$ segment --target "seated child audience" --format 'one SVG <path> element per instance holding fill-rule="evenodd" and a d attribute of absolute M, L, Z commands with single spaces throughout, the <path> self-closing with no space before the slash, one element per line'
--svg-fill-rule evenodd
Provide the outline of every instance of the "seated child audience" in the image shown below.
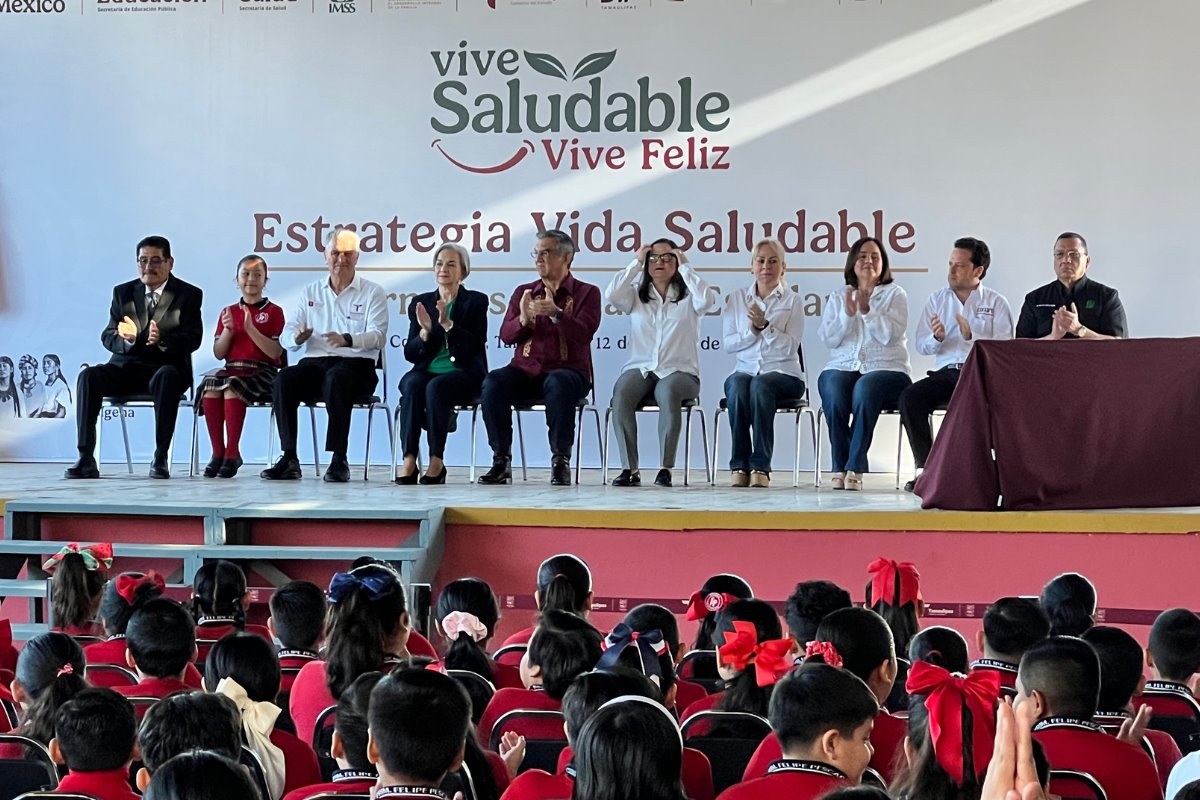
<path fill-rule="evenodd" d="M 107 639 L 87 645 L 84 650 L 88 666 L 111 665 L 127 668 L 126 629 L 133 614 L 147 602 L 163 596 L 165 585 L 164 577 L 152 571 L 146 573 L 136 572 L 121 573 L 104 588 L 99 608 L 99 614 Z M 93 685 L 110 687 L 124 685 L 125 679 L 102 672 L 89 672 L 88 678 Z M 201 689 L 201 676 L 195 665 L 189 662 L 182 680 L 193 689 Z"/>
<path fill-rule="evenodd" d="M 289 792 L 282 800 L 302 800 L 318 793 L 367 793 L 376 785 L 377 773 L 374 766 L 367 757 L 368 717 L 371 691 L 383 677 L 383 672 L 369 672 L 360 676 L 344 690 L 338 702 L 330 754 L 338 764 L 330 782 L 306 786 Z"/>
<path fill-rule="evenodd" d="M 585 722 L 575 740 L 574 765 L 576 775 L 572 800 L 687 800 L 681 778 L 683 742 L 674 719 L 658 701 L 638 696 L 625 696 L 606 702 Z"/>
<path fill-rule="evenodd" d="M 675 665 L 685 652 L 685 647 L 681 641 L 677 618 L 666 607 L 656 604 L 642 604 L 631 609 L 622 621 L 634 631 L 660 631 L 670 659 L 670 669 L 666 669 L 668 661 L 662 661 L 663 678 L 670 681 L 670 685 L 661 682 L 659 686 L 664 695 L 664 702 L 668 708 L 677 712 L 688 707 L 692 703 L 707 697 L 707 691 L 700 684 L 675 678 Z"/>
<path fill-rule="evenodd" d="M 154 777 L 143 796 L 143 800 L 264 800 L 246 768 L 237 762 L 223 755 L 208 751 L 189 751 L 171 759 L 155 772 Z"/>
<path fill-rule="evenodd" d="M 1050 622 L 1036 600 L 1020 597 L 1003 597 L 988 606 L 983 618 L 982 629 L 976 636 L 976 645 L 984 657 L 971 663 L 972 671 L 985 670 L 995 671 L 1000 677 L 1002 691 L 1008 695 L 1014 695 L 1018 665 L 1024 652 L 1050 635 Z"/>
<path fill-rule="evenodd" d="M 147 711 L 138 730 L 138 743 L 142 766 L 135 775 L 139 791 L 146 792 L 152 777 L 166 762 L 180 754 L 196 750 L 211 751 L 235 761 L 239 760 L 243 744 L 242 726 L 238 710 L 232 701 L 223 695 L 195 692 L 168 696 L 151 706 Z"/>
<path fill-rule="evenodd" d="M 826 664 L 812 663 L 800 667 L 779 681 L 771 697 L 769 717 L 783 757 L 771 763 L 766 775 L 735 785 L 721 794 L 721 800 L 813 800 L 840 786 L 858 784 L 869 763 L 872 753 L 870 738 L 878 707 L 877 699 L 863 681 L 849 672 Z"/>
<path fill-rule="evenodd" d="M 1152 759 L 1142 748 L 1105 732 L 1093 719 L 1100 690 L 1100 667 L 1097 655 L 1089 644 L 1075 637 L 1053 636 L 1025 652 L 1020 664 L 1017 683 L 1017 704 L 1031 704 L 1036 722 L 1033 735 L 1042 745 L 1051 764 L 1057 769 L 1070 769 L 1089 773 L 1100 783 L 1109 797 L 1124 800 L 1159 800 L 1163 794 Z"/>
<path fill-rule="evenodd" d="M 84 679 L 85 658 L 80 645 L 65 633 L 49 632 L 35 637 L 26 642 L 19 655 L 14 678 L 10 686 L 12 698 L 19 711 L 19 723 L 13 732 L 47 745 L 54 736 L 54 721 L 57 709 L 89 686 Z M 6 757 L 21 758 L 20 748 L 0 745 L 0 752 Z"/>
<path fill-rule="evenodd" d="M 52 630 L 83 637 L 98 637 L 103 635 L 103 630 L 96 618 L 101 598 L 113 560 L 111 543 L 104 543 L 82 546 L 71 542 L 43 563 L 42 569 L 51 574 L 51 603 L 54 625 Z"/>
<path fill-rule="evenodd" d="M 311 744 L 315 722 L 324 709 L 336 704 L 336 699 L 360 675 L 373 671 L 386 671 L 397 661 L 408 656 L 407 643 L 411 631 L 404 588 L 397 573 L 388 567 L 370 562 L 347 573 L 336 573 L 332 578 L 327 595 L 329 604 L 325 659 L 306 664 L 295 678 L 289 697 L 290 712 L 299 739 Z"/>
<path fill-rule="evenodd" d="M 866 597 L 865 606 L 880 615 L 892 630 L 895 649 L 899 657 L 897 661 L 897 677 L 891 693 L 883 705 L 892 712 L 908 710 L 908 699 L 904 689 L 909 664 L 907 657 L 911 641 L 920 629 L 920 618 L 924 612 L 924 604 L 921 594 L 919 572 L 911 562 L 900 562 L 880 557 L 869 564 L 867 569 L 871 577 L 866 585 L 865 593 Z"/>
<path fill-rule="evenodd" d="M 825 580 L 811 580 L 798 583 L 790 596 L 786 599 L 784 612 L 789 634 L 802 650 L 813 638 L 822 619 L 831 612 L 853 606 L 849 592 L 836 584 Z"/>
<path fill-rule="evenodd" d="M 320 659 L 319 650 L 325 635 L 325 623 L 327 608 L 325 594 L 317 585 L 307 581 L 292 581 L 274 590 L 269 602 L 270 616 L 267 622 L 267 629 L 281 643 L 278 655 L 281 671 L 281 692 L 288 694 L 299 670 L 308 663 Z"/>
<path fill-rule="evenodd" d="M 192 610 L 195 620 L 197 638 L 206 642 L 214 641 L 233 631 L 245 631 L 257 634 L 271 642 L 271 634 L 265 626 L 246 623 L 246 614 L 250 599 L 246 577 L 242 569 L 230 561 L 220 560 L 206 563 L 197 570 L 193 580 Z"/>
<path fill-rule="evenodd" d="M 60 707 L 54 715 L 54 737 L 50 743 L 50 752 L 55 761 L 66 766 L 69 773 L 59 781 L 56 792 L 83 794 L 101 800 L 137 800 L 138 796 L 129 786 L 129 769 L 136 753 L 137 724 L 133 709 L 127 700 L 109 689 L 91 688 L 80 692 Z"/>
<path fill-rule="evenodd" d="M 593 595 L 591 571 L 583 560 L 571 554 L 559 554 L 546 559 L 539 567 L 537 575 L 537 586 L 534 595 L 540 614 L 549 611 L 565 611 L 586 619 L 590 614 Z M 501 646 L 527 644 L 531 638 L 536 624 L 509 636 Z"/>
<path fill-rule="evenodd" d="M 601 656 L 601 634 L 583 618 L 569 612 L 552 610 L 541 614 L 520 665 L 523 689 L 507 688 L 498 690 L 488 705 L 478 726 L 478 734 L 485 747 L 489 745 L 496 721 L 506 712 L 518 709 L 560 710 L 562 697 L 577 676 L 593 668 Z M 557 738 L 552 734 L 546 738 Z"/>
<path fill-rule="evenodd" d="M 727 606 L 737 600 L 750 599 L 754 597 L 753 591 L 749 584 L 739 576 L 728 574 L 720 574 L 709 577 L 689 599 L 685 617 L 688 622 L 699 621 L 700 623 L 692 649 L 699 651 L 715 651 L 721 642 L 714 636 L 717 614 Z M 714 676 L 702 675 L 699 677 L 713 677 Z"/>
<path fill-rule="evenodd" d="M 138 685 L 112 687 L 119 693 L 127 697 L 146 698 L 162 698 L 175 693 L 194 690 L 183 679 L 188 665 L 196 656 L 195 628 L 191 616 L 180 604 L 165 598 L 158 598 L 147 602 L 132 615 L 126 630 L 127 664 L 139 677 Z"/>
<path fill-rule="evenodd" d="M 438 599 L 436 614 L 437 626 L 449 646 L 443 659 L 445 668 L 474 672 L 491 682 L 495 688 L 522 688 L 519 668 L 513 665 L 497 664 L 486 652 L 500 618 L 499 603 L 490 586 L 479 578 L 464 578 L 450 582 L 444 587 Z"/>
<path fill-rule="evenodd" d="M 1189 714 L 1194 703 L 1188 702 L 1193 697 L 1189 684 L 1193 675 L 1200 671 L 1200 618 L 1188 609 L 1178 608 L 1164 611 L 1156 619 L 1151 628 L 1147 650 L 1147 661 L 1153 672 L 1154 679 L 1146 682 L 1144 695 L 1140 704 L 1149 705 L 1158 716 Z"/>
<path fill-rule="evenodd" d="M 1040 605 L 1050 621 L 1050 636 L 1079 636 L 1094 624 L 1094 617 L 1096 612 L 1097 596 L 1095 587 L 1087 578 L 1077 573 L 1063 573 L 1051 580 L 1043 587 L 1040 598 Z"/>
<path fill-rule="evenodd" d="M 280 671 L 274 647 L 263 638 L 250 633 L 234 633 L 221 638 L 212 646 L 205 664 L 205 685 L 207 690 L 229 697 L 239 709 L 245 741 L 261 760 L 271 797 L 277 798 L 297 788 L 319 782 L 321 775 L 315 752 L 312 748 L 292 734 L 275 726 L 281 710 L 275 703 L 280 683 Z"/>
<path fill-rule="evenodd" d="M 969 671 L 969 660 L 966 640 L 957 630 L 943 626 L 933 626 L 922 630 L 913 637 L 909 644 L 908 657 L 911 665 L 920 660 L 943 668 L 949 672 L 964 674 Z"/>

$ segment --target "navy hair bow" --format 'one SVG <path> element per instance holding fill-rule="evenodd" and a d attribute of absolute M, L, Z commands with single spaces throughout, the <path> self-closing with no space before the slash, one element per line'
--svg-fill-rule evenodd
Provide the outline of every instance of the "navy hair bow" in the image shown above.
<path fill-rule="evenodd" d="M 609 669 L 618 665 L 621 653 L 631 644 L 635 644 L 638 649 L 643 673 L 650 677 L 662 678 L 659 657 L 666 653 L 668 649 L 661 630 L 653 630 L 641 632 L 633 630 L 628 624 L 622 622 L 617 625 L 602 643 L 603 654 L 597 663 L 596 669 Z"/>
<path fill-rule="evenodd" d="M 370 600 L 377 600 L 394 594 L 397 589 L 397 583 L 393 577 L 381 575 L 370 575 L 363 577 L 350 573 L 339 572 L 334 574 L 327 593 L 329 602 L 336 604 L 342 601 L 352 592 L 361 587 L 366 591 Z"/>

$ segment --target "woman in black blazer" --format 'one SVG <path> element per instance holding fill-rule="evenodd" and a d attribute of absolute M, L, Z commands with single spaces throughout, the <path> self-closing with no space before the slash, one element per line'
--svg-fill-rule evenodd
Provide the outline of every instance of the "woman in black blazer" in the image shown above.
<path fill-rule="evenodd" d="M 400 381 L 400 431 L 403 450 L 403 464 L 394 478 L 398 485 L 445 483 L 446 469 L 443 460 L 446 437 L 454 415 L 453 406 L 478 402 L 483 380 L 488 371 L 486 353 L 488 297 L 460 286 L 470 272 L 470 257 L 466 249 L 457 244 L 445 243 L 435 251 L 433 267 L 438 289 L 415 297 L 408 307 L 409 331 L 404 348 L 405 358 L 415 366 Z M 425 475 L 419 477 L 416 463 L 422 427 L 428 432 L 429 463 Z"/>

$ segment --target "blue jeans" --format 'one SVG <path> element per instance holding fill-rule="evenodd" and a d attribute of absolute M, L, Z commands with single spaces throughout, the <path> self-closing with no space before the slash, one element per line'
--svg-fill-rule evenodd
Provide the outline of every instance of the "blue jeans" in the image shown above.
<path fill-rule="evenodd" d="M 895 371 L 876 371 L 865 373 L 829 369 L 822 372 L 818 380 L 818 388 L 829 433 L 832 457 L 832 472 L 869 472 L 867 457 L 876 423 L 883 408 L 897 409 L 899 394 L 912 383 L 908 374 Z"/>
<path fill-rule="evenodd" d="M 769 473 L 771 468 L 776 410 L 783 400 L 799 399 L 804 393 L 804 381 L 798 377 L 776 372 L 753 375 L 735 372 L 726 379 L 724 386 L 731 430 L 732 450 L 729 469 L 747 471 L 754 470 Z"/>

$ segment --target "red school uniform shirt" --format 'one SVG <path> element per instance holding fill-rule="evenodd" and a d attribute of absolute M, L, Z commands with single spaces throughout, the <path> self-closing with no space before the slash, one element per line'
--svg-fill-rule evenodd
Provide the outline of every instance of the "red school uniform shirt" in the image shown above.
<path fill-rule="evenodd" d="M 999 676 L 1001 690 L 1005 695 L 1016 696 L 1016 681 L 1019 665 L 996 659 L 982 658 L 970 663 L 971 672 L 982 671 L 994 672 Z"/>
<path fill-rule="evenodd" d="M 337 770 L 333 773 L 331 782 L 309 785 L 293 790 L 284 795 L 282 800 L 304 800 L 317 794 L 330 793 L 351 793 L 356 794 L 369 793 L 374 787 L 377 781 L 377 774 L 372 771 Z"/>
<path fill-rule="evenodd" d="M 131 789 L 129 782 L 129 773 L 127 767 L 113 770 L 86 772 L 71 771 L 60 782 L 54 791 L 62 793 L 74 793 L 87 795 L 98 800 L 140 800 L 140 796 Z"/>
<path fill-rule="evenodd" d="M 251 322 L 259 332 L 268 338 L 278 339 L 282 332 L 285 324 L 284 313 L 282 308 L 266 299 L 250 307 L 241 300 L 227 308 L 230 312 L 233 322 L 234 338 L 226 358 L 230 361 L 254 361 L 279 365 L 279 359 L 267 356 L 250 337 L 245 331 L 245 309 L 250 308 Z M 218 338 L 225 331 L 222 319 L 224 308 L 218 316 L 216 335 Z"/>
<path fill-rule="evenodd" d="M 870 740 L 875 750 L 868 766 L 880 773 L 886 783 L 890 784 L 896 772 L 896 758 L 902 751 L 902 744 L 907 732 L 907 724 L 905 720 L 892 716 L 881 708 L 876 717 Z M 781 744 L 772 732 L 763 740 L 753 755 L 743 774 L 743 782 L 767 775 L 771 764 L 783 758 Z"/>
<path fill-rule="evenodd" d="M 684 710 L 680 717 L 681 726 L 691 716 L 702 711 L 719 710 L 715 708 L 723 696 L 725 692 L 718 692 L 710 695 L 705 692 L 705 696 L 685 706 L 682 706 Z"/>
<path fill-rule="evenodd" d="M 292 684 L 289 696 L 289 712 L 296 729 L 298 738 L 311 746 L 315 723 L 321 712 L 328 707 L 336 704 L 326 684 L 326 665 L 324 661 L 313 661 L 304 666 L 296 676 Z"/>
<path fill-rule="evenodd" d="M 765 776 L 742 782 L 727 789 L 719 796 L 719 800 L 814 800 L 833 790 L 850 784 L 846 775 L 836 768 L 820 762 L 784 759 L 772 762 Z"/>
<path fill-rule="evenodd" d="M 126 653 L 127 648 L 124 634 L 115 634 L 104 641 L 88 645 L 84 649 L 86 663 L 90 665 L 101 664 L 118 666 L 127 668 Z M 183 679 L 187 685 L 194 689 L 200 689 L 202 677 L 193 663 L 189 663 L 186 668 Z"/>
<path fill-rule="evenodd" d="M 297 736 L 277 728 L 270 733 L 270 741 L 283 752 L 285 763 L 285 781 L 283 790 L 285 794 L 299 788 L 319 782 L 322 776 L 316 755 L 312 747 L 300 740 Z"/>
<path fill-rule="evenodd" d="M 314 651 L 299 649 L 280 649 L 278 655 L 281 671 L 280 694 L 290 693 L 293 684 L 300 670 L 310 662 L 321 660 L 319 654 Z"/>
<path fill-rule="evenodd" d="M 238 630 L 232 618 L 224 617 L 201 617 L 196 622 L 196 640 L 214 641 Z M 244 632 L 257 635 L 273 643 L 273 639 L 268 628 L 262 625 L 247 623 L 244 627 Z"/>
<path fill-rule="evenodd" d="M 501 800 L 568 800 L 572 797 L 574 781 L 572 776 L 561 770 L 553 775 L 542 770 L 530 769 L 518 775 L 501 796 Z"/>
<path fill-rule="evenodd" d="M 1047 758 L 1053 768 L 1087 772 L 1100 783 L 1109 798 L 1116 800 L 1162 800 L 1163 794 L 1155 767 L 1149 755 L 1138 746 L 1126 743 L 1107 733 L 1094 721 L 1065 717 L 1053 717 L 1039 721 L 1034 727 L 1032 736 L 1042 744 Z"/>
<path fill-rule="evenodd" d="M 514 633 L 502 642 L 501 648 L 513 645 L 528 645 L 528 644 L 536 627 L 531 626 Z"/>
<path fill-rule="evenodd" d="M 1163 731 L 1148 729 L 1143 734 L 1145 740 L 1149 743 L 1156 769 L 1159 775 L 1161 786 L 1165 792 L 1171 771 L 1183 756 L 1179 747 L 1171 735 Z M 1127 711 L 1116 711 L 1110 712 L 1100 711 L 1092 719 L 1110 734 L 1117 734 L 1121 726 L 1132 715 Z"/>
<path fill-rule="evenodd" d="M 553 698 L 540 689 L 524 689 L 507 688 L 499 689 L 488 704 L 477 727 L 480 741 L 485 748 L 489 747 L 491 737 L 495 724 L 503 714 L 516 710 L 540 710 L 561 711 L 561 701 Z M 545 738 L 565 738 L 565 734 L 562 730 L 561 722 L 554 721 L 548 724 L 557 729 L 557 734 Z M 549 727 L 546 732 L 551 732 Z"/>
<path fill-rule="evenodd" d="M 161 699 L 173 694 L 190 692 L 195 690 L 185 682 L 174 677 L 159 678 L 151 677 L 146 677 L 135 686 L 123 686 L 113 687 L 113 690 L 125 697 L 151 697 Z"/>

